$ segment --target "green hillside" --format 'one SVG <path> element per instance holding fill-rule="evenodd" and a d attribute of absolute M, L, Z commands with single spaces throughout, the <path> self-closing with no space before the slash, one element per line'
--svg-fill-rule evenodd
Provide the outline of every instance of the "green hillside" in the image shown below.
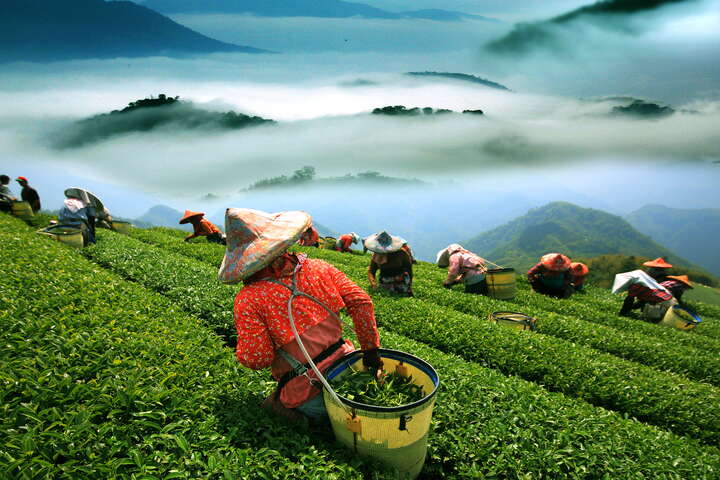
<path fill-rule="evenodd" d="M 694 267 L 693 265 L 634 229 L 629 223 L 619 217 L 599 210 L 579 207 L 565 202 L 553 202 L 542 207 L 530 210 L 527 214 L 508 223 L 463 242 L 463 246 L 496 263 L 524 270 L 536 263 L 539 257 L 548 252 L 561 252 L 571 257 L 582 257 L 586 258 L 609 254 L 634 255 L 655 258 L 661 256 L 668 257 L 671 263 L 686 267 Z"/>
<path fill-rule="evenodd" d="M 96 245 L 77 251 L 39 235 L 16 219 L 0 214 L 0 238 L 6 275 L 0 276 L 0 361 L 3 365 L 3 415 L 0 419 L 0 469 L 10 478 L 391 478 L 379 466 L 337 446 L 330 432 L 289 425 L 269 417 L 258 405 L 273 388 L 266 371 L 254 372 L 241 367 L 234 358 L 232 301 L 240 286 L 219 284 L 215 276 L 225 248 L 204 241 L 182 242 L 185 232 L 164 228 L 132 231 L 129 237 L 101 229 Z M 369 256 L 302 247 L 309 256 L 331 262 L 372 295 L 383 346 L 410 352 L 430 362 L 438 370 L 442 386 L 434 409 L 427 460 L 420 478 L 585 478 L 599 471 L 609 478 L 715 478 L 720 470 L 720 384 L 720 307 L 702 306 L 703 324 L 694 331 L 685 332 L 615 315 L 623 298 L 593 287 L 565 301 L 537 296 L 521 278 L 515 300 L 501 301 L 441 287 L 444 271 L 422 261 L 415 266 L 415 298 L 396 298 L 369 288 L 366 273 Z M 520 310 L 538 317 L 538 332 L 520 332 L 486 321 L 489 311 Z"/>
<path fill-rule="evenodd" d="M 687 300 L 720 306 L 720 289 L 710 287 L 703 285 L 695 285 L 694 289 L 688 291 L 684 294 L 683 298 Z"/>
<path fill-rule="evenodd" d="M 720 251 L 718 247 L 718 238 L 720 238 L 720 209 L 678 209 L 657 205 L 647 205 L 631 213 L 625 217 L 628 222 L 639 231 L 651 237 L 657 242 L 704 268 L 715 275 L 720 275 Z"/>

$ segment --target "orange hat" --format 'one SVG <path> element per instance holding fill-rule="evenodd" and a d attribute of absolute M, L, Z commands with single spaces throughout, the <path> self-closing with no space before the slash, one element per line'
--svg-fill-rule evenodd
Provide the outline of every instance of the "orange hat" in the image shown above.
<path fill-rule="evenodd" d="M 694 288 L 687 275 L 674 276 L 668 275 L 667 278 L 676 280 L 681 282 L 685 284 L 690 288 Z"/>
<path fill-rule="evenodd" d="M 196 212 L 189 210 L 185 210 L 185 212 L 182 218 L 180 219 L 179 224 L 185 224 L 189 222 L 191 218 L 196 217 L 200 217 L 204 216 L 204 212 Z"/>
<path fill-rule="evenodd" d="M 564 271 L 569 269 L 571 264 L 571 260 L 566 256 L 562 254 L 558 253 L 549 253 L 542 256 L 540 260 L 540 263 L 550 270 L 555 271 Z"/>
<path fill-rule="evenodd" d="M 589 272 L 589 268 L 584 264 L 580 262 L 572 262 L 570 266 L 570 269 L 575 276 L 586 276 Z"/>
<path fill-rule="evenodd" d="M 673 266 L 665 261 L 662 257 L 661 257 L 656 258 L 656 259 L 644 262 L 643 265 L 644 266 L 659 268 L 672 268 Z"/>
<path fill-rule="evenodd" d="M 27 183 L 29 183 L 29 182 L 27 178 L 23 176 L 20 176 L 16 178 L 16 181 L 23 181 Z"/>

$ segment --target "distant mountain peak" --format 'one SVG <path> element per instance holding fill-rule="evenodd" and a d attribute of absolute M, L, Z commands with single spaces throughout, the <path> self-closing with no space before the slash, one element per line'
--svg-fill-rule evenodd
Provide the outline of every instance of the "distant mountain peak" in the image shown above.
<path fill-rule="evenodd" d="M 435 77 L 468 82 L 482 85 L 500 90 L 511 91 L 509 88 L 501 84 L 473 75 L 461 73 L 426 71 L 425 71 L 423 72 L 407 72 L 405 75 L 421 77 Z"/>
<path fill-rule="evenodd" d="M 145 0 L 141 3 L 148 7 L 166 14 L 197 13 L 247 14 L 263 17 L 308 17 L 331 18 L 349 18 L 353 17 L 387 19 L 391 20 L 412 18 L 439 21 L 479 20 L 495 22 L 499 20 L 461 12 L 438 9 L 427 9 L 407 11 L 396 13 L 362 3 L 337 0 L 177 0 Z"/>
<path fill-rule="evenodd" d="M 0 61 L 56 61 L 74 59 L 155 56 L 178 56 L 202 53 L 226 52 L 260 53 L 264 50 L 221 42 L 205 36 L 179 24 L 155 11 L 128 1 L 80 0 L 1 0 L 0 5 L 0 44 L 4 45 L 0 52 Z"/>
<path fill-rule="evenodd" d="M 552 251 L 558 251 L 573 257 L 592 257 L 609 254 L 639 255 L 654 258 L 661 256 L 668 256 L 681 266 L 693 266 L 690 262 L 685 260 L 638 231 L 622 218 L 600 210 L 580 207 L 569 202 L 557 201 L 530 210 L 524 215 L 494 229 L 483 233 L 462 243 L 467 248 L 497 263 L 525 269 L 536 262 L 542 254 Z"/>

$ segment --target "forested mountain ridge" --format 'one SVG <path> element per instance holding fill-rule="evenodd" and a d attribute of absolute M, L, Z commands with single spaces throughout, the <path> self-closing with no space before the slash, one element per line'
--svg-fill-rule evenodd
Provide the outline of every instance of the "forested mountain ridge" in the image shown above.
<path fill-rule="evenodd" d="M 679 209 L 658 205 L 647 205 L 629 214 L 625 218 L 633 227 L 652 238 L 657 242 L 671 249 L 694 263 L 701 265 L 715 275 L 720 275 L 720 249 L 717 242 L 720 237 L 720 209 L 716 208 L 698 209 Z"/>
<path fill-rule="evenodd" d="M 218 52 L 233 52 L 260 53 L 264 50 L 221 42 L 205 36 L 179 24 L 157 12 L 129 1 L 77 0 L 3 0 L 0 5 L 0 61 L 34 61 L 39 62 L 77 59 L 155 56 L 159 55 L 176 56 L 191 54 Z"/>
<path fill-rule="evenodd" d="M 393 12 L 361 3 L 337 0 L 177 0 L 137 0 L 143 5 L 166 14 L 195 13 L 247 14 L 265 17 L 299 17 L 344 18 L 355 17 L 385 19 L 394 19 L 413 18 L 440 21 L 458 21 L 466 19 L 493 21 L 497 20 L 477 15 L 439 9 L 427 9 L 397 12 Z"/>
<path fill-rule="evenodd" d="M 633 255 L 653 258 L 663 256 L 680 266 L 696 268 L 692 264 L 633 228 L 628 222 L 617 216 L 596 209 L 584 208 L 565 202 L 553 202 L 542 207 L 530 210 L 527 214 L 515 219 L 510 222 L 465 241 L 463 246 L 497 263 L 524 269 L 535 263 L 542 254 L 550 252 L 560 252 L 572 257 L 592 257 L 611 254 Z"/>

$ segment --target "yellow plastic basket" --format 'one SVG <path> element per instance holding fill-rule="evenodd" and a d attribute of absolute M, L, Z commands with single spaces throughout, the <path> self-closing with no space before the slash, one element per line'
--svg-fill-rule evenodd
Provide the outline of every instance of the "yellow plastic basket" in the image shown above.
<path fill-rule="evenodd" d="M 397 478 L 403 480 L 416 478 L 422 470 L 426 455 L 428 434 L 439 381 L 438 374 L 431 365 L 415 356 L 400 351 L 379 349 L 384 371 L 396 371 L 405 376 L 411 376 L 414 383 L 422 387 L 425 394 L 424 398 L 415 403 L 397 407 L 387 407 L 367 405 L 341 397 L 342 405 L 338 405 L 328 391 L 324 391 L 325 405 L 337 440 L 360 455 L 374 458 L 394 468 L 397 473 Z M 362 370 L 362 352 L 355 351 L 336 361 L 326 372 L 326 378 L 331 382 L 352 370 Z"/>
<path fill-rule="evenodd" d="M 48 236 L 59 242 L 69 245 L 76 248 L 83 248 L 83 241 L 82 230 L 73 226 L 61 225 L 55 225 L 37 231 L 38 234 Z"/>
<path fill-rule="evenodd" d="M 516 279 L 515 270 L 512 268 L 497 268 L 495 269 L 491 269 L 486 272 L 486 279 L 488 287 L 488 297 L 504 300 L 509 300 L 515 297 L 516 284 L 515 286 Z"/>
<path fill-rule="evenodd" d="M 327 237 L 322 238 L 322 248 L 333 250 L 336 248 L 337 243 L 337 239 L 335 237 L 329 236 L 325 236 Z"/>
<path fill-rule="evenodd" d="M 534 318 L 522 313 L 505 311 L 500 311 L 491 313 L 488 318 L 492 322 L 507 326 L 519 330 L 526 331 L 535 331 L 536 327 L 537 319 Z"/>
<path fill-rule="evenodd" d="M 675 305 L 668 309 L 660 323 L 660 324 L 682 330 L 690 330 L 695 328 L 702 320 L 698 315 L 678 305 Z"/>
<path fill-rule="evenodd" d="M 114 230 L 119 233 L 127 235 L 130 233 L 132 227 L 131 223 L 122 221 L 119 221 L 113 220 L 112 224 L 113 230 Z"/>
<path fill-rule="evenodd" d="M 34 216 L 31 206 L 28 202 L 20 201 L 14 201 L 11 206 L 11 211 L 12 215 L 17 217 L 23 220 L 28 221 L 32 220 Z"/>

